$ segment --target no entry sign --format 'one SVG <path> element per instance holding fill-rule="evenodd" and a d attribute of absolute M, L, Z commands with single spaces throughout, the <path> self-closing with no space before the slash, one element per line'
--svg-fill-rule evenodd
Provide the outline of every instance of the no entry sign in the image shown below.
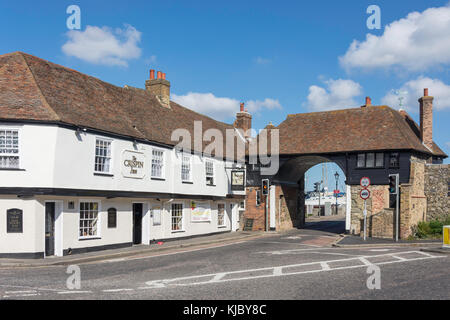
<path fill-rule="evenodd" d="M 367 177 L 363 177 L 362 179 L 361 177 L 360 183 L 361 187 L 366 188 L 368 188 L 370 186 L 371 182 L 369 178 Z"/>
<path fill-rule="evenodd" d="M 360 193 L 360 195 L 361 199 L 366 200 L 370 198 L 370 191 L 366 189 L 362 189 Z"/>

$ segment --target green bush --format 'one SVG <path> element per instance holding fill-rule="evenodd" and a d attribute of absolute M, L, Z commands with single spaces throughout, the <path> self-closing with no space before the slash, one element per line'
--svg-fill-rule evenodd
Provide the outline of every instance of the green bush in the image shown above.
<path fill-rule="evenodd" d="M 450 216 L 448 216 L 445 220 L 441 221 L 437 220 L 435 220 L 428 222 L 419 222 L 417 226 L 413 229 L 414 233 L 414 236 L 418 238 L 427 238 L 431 237 L 434 238 L 442 236 L 443 226 L 446 225 L 450 225 Z"/>

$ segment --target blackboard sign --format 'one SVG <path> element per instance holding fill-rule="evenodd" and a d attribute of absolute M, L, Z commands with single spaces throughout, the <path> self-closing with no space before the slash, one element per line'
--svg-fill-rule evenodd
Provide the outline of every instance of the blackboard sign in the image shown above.
<path fill-rule="evenodd" d="M 23 231 L 23 211 L 19 209 L 10 209 L 8 210 L 7 211 L 7 233 L 22 233 Z"/>
<path fill-rule="evenodd" d="M 246 231 L 252 231 L 253 227 L 253 225 L 254 219 L 246 219 L 245 224 L 243 230 Z"/>

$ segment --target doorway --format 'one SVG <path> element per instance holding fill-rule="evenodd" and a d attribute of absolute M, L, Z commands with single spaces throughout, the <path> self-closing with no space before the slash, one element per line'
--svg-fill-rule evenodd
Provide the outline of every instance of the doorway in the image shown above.
<path fill-rule="evenodd" d="M 143 208 L 143 204 L 141 203 L 134 203 L 133 206 L 133 244 L 141 244 L 142 242 L 142 228 Z"/>
<path fill-rule="evenodd" d="M 55 203 L 53 202 L 46 202 L 45 205 L 45 255 L 48 256 L 53 256 L 55 253 Z"/>

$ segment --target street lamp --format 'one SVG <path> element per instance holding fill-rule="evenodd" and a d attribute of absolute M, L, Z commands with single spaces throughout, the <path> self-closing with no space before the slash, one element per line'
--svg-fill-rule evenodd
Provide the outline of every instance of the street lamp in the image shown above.
<path fill-rule="evenodd" d="M 337 192 L 338 188 L 339 174 L 338 172 L 335 173 L 336 185 L 335 193 L 336 201 L 336 207 L 335 212 L 336 210 L 336 215 L 338 215 L 338 196 Z"/>

